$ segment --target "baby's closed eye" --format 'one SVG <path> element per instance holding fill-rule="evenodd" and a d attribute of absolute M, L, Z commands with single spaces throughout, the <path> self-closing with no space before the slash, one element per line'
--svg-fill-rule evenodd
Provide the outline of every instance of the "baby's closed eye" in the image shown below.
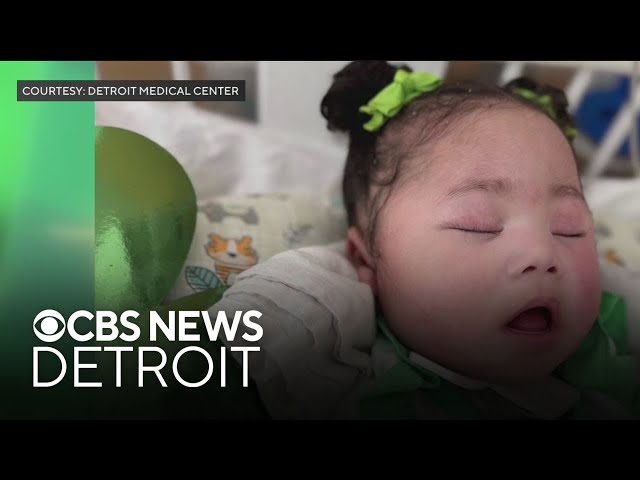
<path fill-rule="evenodd" d="M 559 213 L 552 218 L 550 228 L 553 235 L 572 238 L 581 238 L 586 236 L 589 230 L 589 222 L 586 214 L 579 212 L 569 212 L 565 213 Z"/>
<path fill-rule="evenodd" d="M 453 222 L 446 224 L 446 229 L 482 234 L 489 234 L 496 235 L 503 231 L 503 227 L 496 224 L 489 224 L 477 222 L 467 222 Z"/>
<path fill-rule="evenodd" d="M 587 233 L 587 229 L 585 226 L 576 224 L 569 224 L 567 225 L 556 225 L 552 226 L 551 231 L 553 235 L 562 237 L 575 238 L 580 238 L 585 237 Z"/>

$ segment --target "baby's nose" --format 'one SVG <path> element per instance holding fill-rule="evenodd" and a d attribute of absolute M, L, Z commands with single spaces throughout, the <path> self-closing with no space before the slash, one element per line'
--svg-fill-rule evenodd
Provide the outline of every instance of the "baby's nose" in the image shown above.
<path fill-rule="evenodd" d="M 559 274 L 559 269 L 557 253 L 554 243 L 553 236 L 549 233 L 542 233 L 534 237 L 530 237 L 520 245 L 517 253 L 512 261 L 511 271 L 512 275 L 519 276 L 527 274 Z"/>
<path fill-rule="evenodd" d="M 535 271 L 539 268 L 535 265 L 529 265 L 524 269 L 522 273 L 534 272 Z M 557 268 L 554 264 L 546 268 L 547 273 L 557 273 Z"/>

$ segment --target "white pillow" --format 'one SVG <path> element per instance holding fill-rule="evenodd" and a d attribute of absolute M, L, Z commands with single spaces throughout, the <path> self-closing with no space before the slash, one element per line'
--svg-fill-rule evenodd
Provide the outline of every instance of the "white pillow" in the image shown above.
<path fill-rule="evenodd" d="M 327 195 L 319 196 L 311 194 L 275 194 L 240 194 L 216 197 L 200 201 L 197 215 L 196 228 L 192 245 L 183 269 L 167 300 L 171 301 L 210 288 L 233 285 L 237 275 L 250 267 L 284 251 L 314 245 L 323 245 L 344 239 L 346 235 L 346 217 L 344 209 L 337 198 L 331 200 Z"/>
<path fill-rule="evenodd" d="M 597 211 L 593 214 L 596 230 L 598 252 L 601 257 L 608 260 L 613 263 L 616 263 L 630 270 L 640 272 L 640 219 L 634 219 L 628 218 L 606 211 Z"/>

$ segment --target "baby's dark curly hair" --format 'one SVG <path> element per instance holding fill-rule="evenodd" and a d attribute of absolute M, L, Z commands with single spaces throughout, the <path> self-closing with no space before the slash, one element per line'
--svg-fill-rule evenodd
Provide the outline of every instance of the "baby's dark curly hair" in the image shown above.
<path fill-rule="evenodd" d="M 433 92 L 426 93 L 411 102 L 377 132 L 369 132 L 362 127 L 371 117 L 358 109 L 365 105 L 381 90 L 392 82 L 398 69 L 413 70 L 406 65 L 394 66 L 384 61 L 353 61 L 334 75 L 332 84 L 321 102 L 321 112 L 325 119 L 329 130 L 349 133 L 349 145 L 343 178 L 343 196 L 349 225 L 366 226 L 365 235 L 372 244 L 378 214 L 391 188 L 374 188 L 395 186 L 402 177 L 403 165 L 419 147 L 424 147 L 447 134 L 457 121 L 471 113 L 503 104 L 521 105 L 548 114 L 566 136 L 574 127 L 573 121 L 567 110 L 567 100 L 563 91 L 551 86 L 541 85 L 528 78 L 518 78 L 501 87 L 471 83 L 445 83 Z M 517 89 L 524 89 L 534 92 L 538 97 L 548 95 L 552 108 L 551 115 L 535 103 L 522 97 Z"/>

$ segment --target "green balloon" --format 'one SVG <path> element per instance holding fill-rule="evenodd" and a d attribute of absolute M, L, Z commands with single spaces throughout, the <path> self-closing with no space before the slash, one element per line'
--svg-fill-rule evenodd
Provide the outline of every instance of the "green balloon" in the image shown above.
<path fill-rule="evenodd" d="M 186 171 L 170 153 L 153 141 L 137 133 L 121 128 L 98 126 L 96 130 L 95 160 L 96 164 L 96 195 L 95 296 L 96 310 L 108 310 L 120 313 L 126 310 L 142 311 L 154 308 L 161 304 L 174 285 L 187 257 L 194 235 L 197 211 L 196 194 Z"/>

